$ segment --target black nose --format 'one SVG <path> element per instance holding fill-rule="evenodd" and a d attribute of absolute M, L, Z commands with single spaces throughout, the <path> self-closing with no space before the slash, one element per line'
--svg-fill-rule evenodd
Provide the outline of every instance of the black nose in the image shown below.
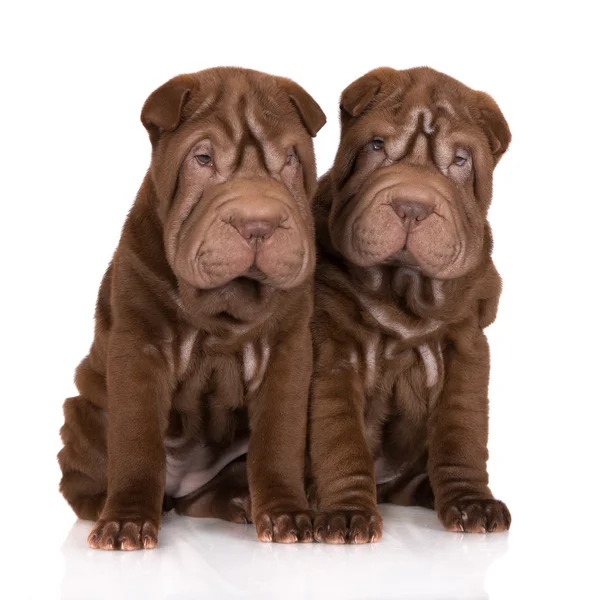
<path fill-rule="evenodd" d="M 275 222 L 264 220 L 258 220 L 254 221 L 250 221 L 234 222 L 233 224 L 242 237 L 247 240 L 256 239 L 267 239 L 272 234 L 276 227 Z"/>
<path fill-rule="evenodd" d="M 413 201 L 402 200 L 393 202 L 393 207 L 395 212 L 405 224 L 411 227 L 415 227 L 421 222 L 425 220 L 433 211 L 433 206 Z"/>

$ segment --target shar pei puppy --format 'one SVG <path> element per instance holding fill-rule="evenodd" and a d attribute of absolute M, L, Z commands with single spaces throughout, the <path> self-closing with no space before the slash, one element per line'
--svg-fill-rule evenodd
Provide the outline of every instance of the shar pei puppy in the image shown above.
<path fill-rule="evenodd" d="M 489 351 L 484 330 L 495 318 L 502 283 L 491 259 L 492 238 L 487 216 L 492 196 L 492 174 L 512 138 L 506 120 L 492 98 L 428 67 L 401 71 L 381 67 L 356 80 L 341 95 L 341 141 L 332 169 L 320 180 L 314 205 L 318 250 L 315 314 L 313 322 L 315 365 L 309 431 L 313 488 L 319 512 L 314 524 L 315 540 L 336 543 L 377 541 L 383 533 L 377 502 L 434 507 L 444 527 L 450 531 L 487 532 L 508 530 L 512 519 L 505 505 L 494 498 L 488 486 L 487 462 Z"/>
<path fill-rule="evenodd" d="M 320 107 L 302 87 L 287 79 L 238 68 L 217 68 L 175 77 L 149 95 L 140 116 L 152 143 L 151 165 L 125 223 L 119 244 L 99 289 L 94 344 L 75 372 L 79 395 L 66 400 L 61 434 L 64 445 L 58 456 L 62 472 L 61 491 L 79 517 L 96 521 L 87 541 L 92 548 L 129 550 L 156 546 L 162 509 L 173 508 L 181 514 L 254 522 L 261 541 L 312 541 L 312 524 L 304 487 L 307 409 L 312 363 L 310 320 L 313 306 L 314 228 L 310 202 L 317 183 L 312 138 L 326 121 Z"/>

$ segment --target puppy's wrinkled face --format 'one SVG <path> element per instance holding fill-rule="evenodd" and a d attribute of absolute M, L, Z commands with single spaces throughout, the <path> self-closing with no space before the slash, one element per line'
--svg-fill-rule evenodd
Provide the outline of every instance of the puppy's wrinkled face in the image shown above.
<path fill-rule="evenodd" d="M 180 89 L 174 95 L 181 112 L 176 130 L 166 136 L 162 126 L 156 132 L 152 171 L 160 201 L 160 213 L 164 228 L 164 241 L 167 258 L 174 272 L 192 286 L 202 289 L 220 288 L 237 279 L 252 280 L 278 288 L 292 288 L 306 280 L 313 273 L 315 260 L 313 225 L 309 205 L 316 177 L 314 154 L 308 129 L 315 134 L 320 126 L 318 105 L 297 84 L 261 73 L 239 69 L 214 69 L 191 76 L 181 76 L 172 80 Z M 292 86 L 297 98 L 302 93 L 303 105 L 292 100 L 288 86 Z"/>
<path fill-rule="evenodd" d="M 206 289 L 219 287 L 238 277 L 248 277 L 282 288 L 294 287 L 306 279 L 314 268 L 314 254 L 307 193 L 303 179 L 303 166 L 296 150 L 305 134 L 299 125 L 295 136 L 270 130 L 272 139 L 268 139 L 263 127 L 250 108 L 243 114 L 228 109 L 224 119 L 232 129 L 228 130 L 218 123 L 219 110 L 211 112 L 211 118 L 197 124 L 188 150 L 179 170 L 178 186 L 165 225 L 165 245 L 169 260 L 177 274 L 195 287 Z M 275 123 L 285 122 L 286 115 L 274 119 Z"/>
<path fill-rule="evenodd" d="M 336 185 L 329 224 L 333 244 L 348 259 L 359 266 L 401 265 L 413 268 L 432 278 L 449 279 L 461 276 L 473 269 L 482 259 L 487 210 L 491 199 L 491 184 L 493 168 L 510 141 L 510 132 L 498 108 L 489 96 L 472 90 L 447 76 L 427 68 L 405 71 L 379 69 L 356 81 L 342 94 L 342 139 L 332 174 Z"/>

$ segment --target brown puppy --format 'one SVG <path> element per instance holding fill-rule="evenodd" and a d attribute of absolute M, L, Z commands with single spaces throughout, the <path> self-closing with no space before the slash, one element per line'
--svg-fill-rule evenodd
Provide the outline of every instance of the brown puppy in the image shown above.
<path fill-rule="evenodd" d="M 123 229 L 121 240 L 101 285 L 97 304 L 95 337 L 89 354 L 76 369 L 76 384 L 81 395 L 65 401 L 65 423 L 61 431 L 64 446 L 58 457 L 63 474 L 60 489 L 79 517 L 97 521 L 87 541 L 91 547 L 107 549 L 154 548 L 163 504 L 185 514 L 254 522 L 261 541 L 312 541 L 312 526 L 304 490 L 305 434 L 312 356 L 309 324 L 313 305 L 314 229 L 309 202 L 317 184 L 312 138 L 326 121 L 320 107 L 300 86 L 289 80 L 243 69 L 219 68 L 176 77 L 157 89 L 147 100 L 140 115 L 153 144 L 152 163 Z"/>
<path fill-rule="evenodd" d="M 451 78 L 426 67 L 402 71 L 382 67 L 358 79 L 343 92 L 341 100 L 342 138 L 333 168 L 319 182 L 315 207 L 319 261 L 313 331 L 316 359 L 309 432 L 311 462 L 319 514 L 314 524 L 315 540 L 337 543 L 378 541 L 383 527 L 375 501 L 434 507 L 448 531 L 501 531 L 510 528 L 510 515 L 505 505 L 492 497 L 486 471 L 487 449 L 489 352 L 483 329 L 494 320 L 502 282 L 491 260 L 492 238 L 486 217 L 492 194 L 492 171 L 510 142 L 510 131 L 497 105 L 488 95 L 472 90 Z"/>

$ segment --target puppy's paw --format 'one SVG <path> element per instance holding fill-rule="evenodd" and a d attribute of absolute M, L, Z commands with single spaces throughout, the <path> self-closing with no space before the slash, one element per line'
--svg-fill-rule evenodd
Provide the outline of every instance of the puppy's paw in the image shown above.
<path fill-rule="evenodd" d="M 503 502 L 493 499 L 486 499 L 482 500 L 472 500 L 458 501 L 444 507 L 438 511 L 438 515 L 445 528 L 449 531 L 475 533 L 498 532 L 506 531 L 510 528 L 511 520 L 510 512 Z"/>
<path fill-rule="evenodd" d="M 299 542 L 304 543 L 313 541 L 313 535 L 312 518 L 309 512 L 304 510 L 296 511 L 281 511 L 273 510 L 260 513 L 254 518 L 257 534 L 260 540 L 264 542 L 294 543 Z"/>
<path fill-rule="evenodd" d="M 318 514 L 315 520 L 314 529 L 315 541 L 336 544 L 362 544 L 380 541 L 382 534 L 382 519 L 378 510 L 374 508 L 370 510 L 354 510 L 327 512 Z"/>
<path fill-rule="evenodd" d="M 152 549 L 158 544 L 158 525 L 150 520 L 142 518 L 136 518 L 119 520 L 101 519 L 97 521 L 87 539 L 87 543 L 91 548 L 107 550 L 125 550 Z"/>

